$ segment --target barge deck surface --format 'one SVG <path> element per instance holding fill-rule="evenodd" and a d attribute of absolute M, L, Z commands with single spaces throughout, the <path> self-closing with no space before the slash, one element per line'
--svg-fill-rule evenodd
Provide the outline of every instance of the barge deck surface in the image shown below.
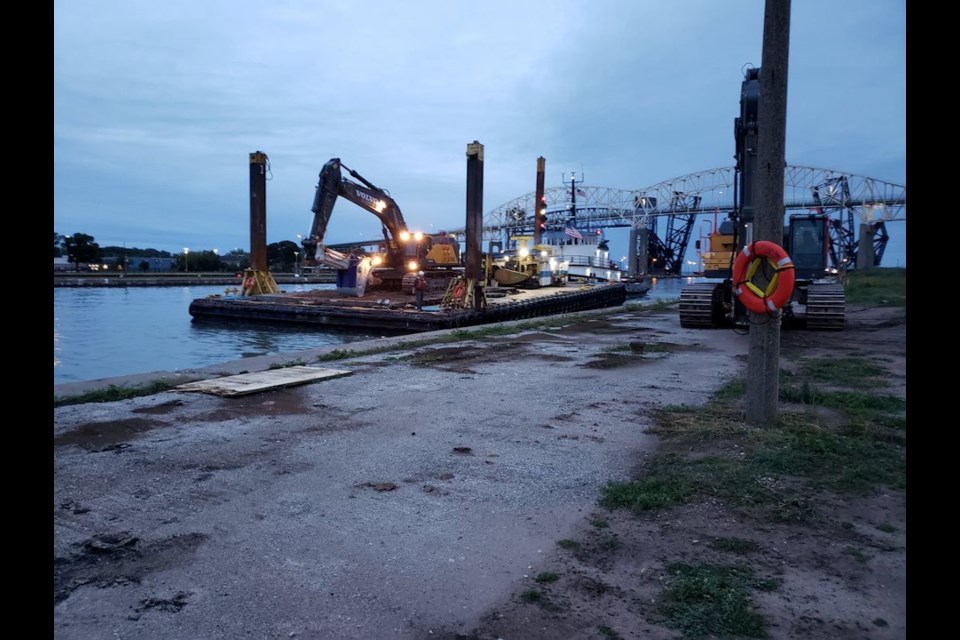
<path fill-rule="evenodd" d="M 422 311 L 413 306 L 413 296 L 403 291 L 369 291 L 363 296 L 342 296 L 328 290 L 257 295 L 248 297 L 215 295 L 194 300 L 189 307 L 190 316 L 199 321 L 239 321 L 281 324 L 309 324 L 330 327 L 364 328 L 403 332 L 418 332 L 482 324 L 609 307 L 623 304 L 627 298 L 624 284 L 569 284 L 563 287 L 546 287 L 535 289 L 521 289 L 486 287 L 485 308 L 479 311 L 472 309 L 439 309 L 444 290 L 428 290 Z"/>

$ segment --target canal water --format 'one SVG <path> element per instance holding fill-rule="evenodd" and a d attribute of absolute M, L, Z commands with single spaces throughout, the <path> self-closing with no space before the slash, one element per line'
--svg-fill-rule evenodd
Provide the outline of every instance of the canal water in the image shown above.
<path fill-rule="evenodd" d="M 188 307 L 194 299 L 224 293 L 224 286 L 176 287 L 54 287 L 54 385 L 157 371 L 173 371 L 214 365 L 221 362 L 348 343 L 382 336 L 377 332 L 276 326 L 256 324 L 193 322 Z M 651 280 L 652 287 L 645 300 L 677 298 L 683 285 L 695 281 L 690 278 L 662 278 Z M 333 288 L 333 284 L 285 285 L 282 290 L 291 292 Z"/>

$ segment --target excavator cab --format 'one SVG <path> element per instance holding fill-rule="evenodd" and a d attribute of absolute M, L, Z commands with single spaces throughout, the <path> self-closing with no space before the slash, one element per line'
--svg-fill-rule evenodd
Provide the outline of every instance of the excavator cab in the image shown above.
<path fill-rule="evenodd" d="M 829 233 L 827 216 L 822 214 L 795 214 L 790 216 L 789 223 L 784 240 L 784 248 L 790 256 L 795 268 L 795 272 L 797 280 L 812 280 L 824 277 L 827 273 L 829 254 Z"/>

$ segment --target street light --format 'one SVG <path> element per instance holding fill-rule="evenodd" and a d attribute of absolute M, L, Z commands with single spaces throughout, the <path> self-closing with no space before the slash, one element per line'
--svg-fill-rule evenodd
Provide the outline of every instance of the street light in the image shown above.
<path fill-rule="evenodd" d="M 188 272 L 188 257 L 189 251 L 190 251 L 188 247 L 183 247 L 183 251 L 185 258 L 185 267 L 184 269 L 185 273 Z"/>

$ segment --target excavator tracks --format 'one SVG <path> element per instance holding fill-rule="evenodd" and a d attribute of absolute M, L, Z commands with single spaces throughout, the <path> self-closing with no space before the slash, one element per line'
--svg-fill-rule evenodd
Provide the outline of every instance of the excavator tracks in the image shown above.
<path fill-rule="evenodd" d="M 682 288 L 679 303 L 679 312 L 681 328 L 714 328 L 720 326 L 723 320 L 723 313 L 721 299 L 723 285 L 715 283 L 697 283 Z"/>
<path fill-rule="evenodd" d="M 845 323 L 845 293 L 842 285 L 829 283 L 812 283 L 807 287 L 806 304 L 806 328 L 810 330 L 843 330 Z"/>

